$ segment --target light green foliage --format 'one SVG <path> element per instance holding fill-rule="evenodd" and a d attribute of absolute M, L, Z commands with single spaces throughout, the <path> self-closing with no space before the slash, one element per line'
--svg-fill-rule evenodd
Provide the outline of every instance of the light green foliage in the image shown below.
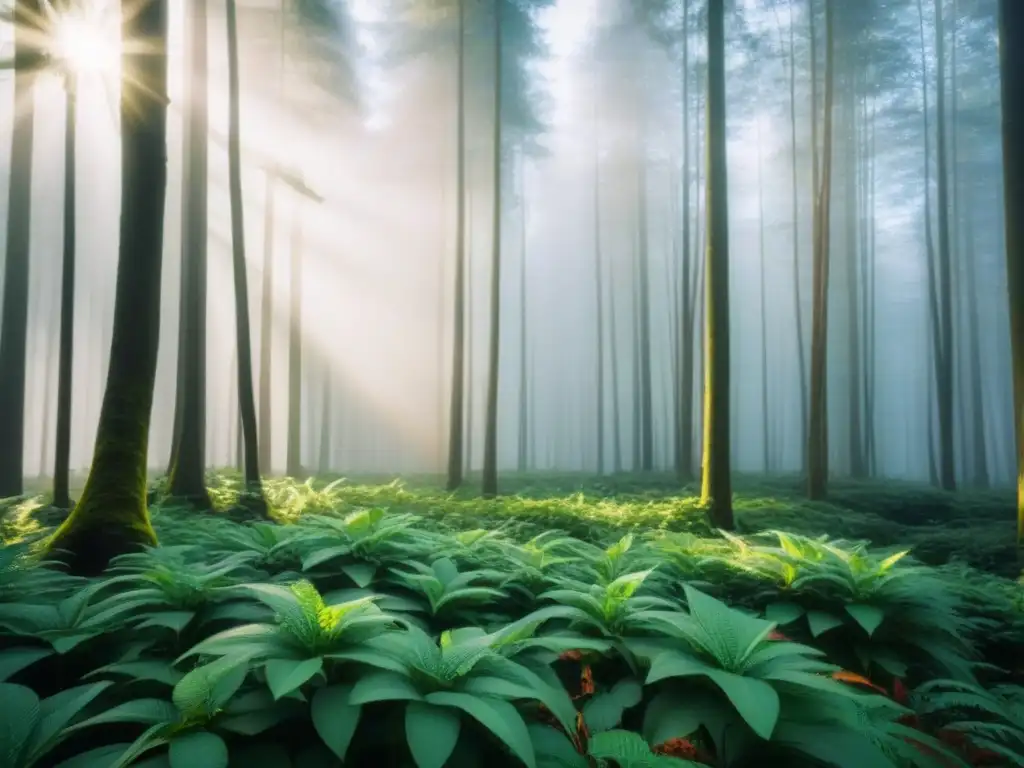
<path fill-rule="evenodd" d="M 927 568 L 905 553 L 780 531 L 721 537 L 697 527 L 674 531 L 596 523 L 599 505 L 584 494 L 554 501 L 528 498 L 484 502 L 425 495 L 396 486 L 280 482 L 269 495 L 278 523 L 239 524 L 221 516 L 158 508 L 153 519 L 164 546 L 120 557 L 101 578 L 77 580 L 31 561 L 25 545 L 0 547 L 0 694 L 12 698 L 3 707 L 5 768 L 60 762 L 61 768 L 338 765 L 454 766 L 466 763 L 558 767 L 734 765 L 749 760 L 798 768 L 910 768 L 969 764 L 973 750 L 985 749 L 1008 765 L 1024 765 L 1024 699 L 987 655 L 992 637 L 1011 645 L 1019 639 L 1019 585 L 958 566 Z M 58 661 L 83 676 L 60 694 L 46 688 Z M 117 725 L 117 744 L 84 740 L 103 725 Z M 572 531 L 536 530 L 543 508 Z M 661 502 L 652 498 L 617 514 L 649 515 Z M 887 695 L 898 681 L 911 691 L 908 699 Z M 213 493 L 218 505 L 231 506 L 222 487 Z M 470 524 L 470 505 L 484 513 Z"/>

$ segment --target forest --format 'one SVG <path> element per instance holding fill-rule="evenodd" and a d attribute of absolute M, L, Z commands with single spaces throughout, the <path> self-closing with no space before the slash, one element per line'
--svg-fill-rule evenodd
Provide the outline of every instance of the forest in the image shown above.
<path fill-rule="evenodd" d="M 337 766 L 568 768 L 932 768 L 1024 766 L 1024 0 L 0 0 L 0 768 L 330 768 Z"/>

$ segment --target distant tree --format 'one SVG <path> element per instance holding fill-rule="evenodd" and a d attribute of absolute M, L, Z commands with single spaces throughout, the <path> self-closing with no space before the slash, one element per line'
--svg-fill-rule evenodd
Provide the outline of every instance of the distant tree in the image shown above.
<path fill-rule="evenodd" d="M 834 87 L 834 0 L 825 0 L 825 77 L 823 147 L 819 183 L 815 190 L 813 253 L 813 294 L 809 424 L 807 453 L 808 463 L 808 494 L 810 499 L 822 499 L 826 495 L 828 474 L 827 365 L 828 294 L 830 263 L 829 247 L 830 241 L 832 161 Z"/>
<path fill-rule="evenodd" d="M 47 543 L 48 554 L 64 559 L 72 572 L 87 575 L 100 572 L 112 557 L 157 542 L 147 512 L 147 448 L 156 371 L 160 318 L 160 299 L 166 176 L 167 92 L 167 0 L 122 0 L 122 33 L 126 39 L 152 41 L 145 49 L 126 47 L 122 60 L 127 76 L 123 78 L 120 102 L 122 161 L 122 177 L 119 264 L 115 290 L 114 329 L 107 380 L 99 421 L 92 466 L 79 502 Z"/>
<path fill-rule="evenodd" d="M 999 0 L 1000 59 L 1002 110 L 1002 135 L 1007 274 L 1008 278 L 1015 429 L 1017 452 L 1017 545 L 1024 545 L 1024 144 L 1020 137 L 1020 126 L 1024 124 L 1024 5 L 1016 0 Z"/>
<path fill-rule="evenodd" d="M 728 530 L 734 529 L 732 502 L 730 440 L 730 378 L 728 182 L 727 163 L 724 0 L 709 0 L 707 39 L 708 64 L 707 105 L 707 193 L 706 311 L 703 462 L 701 504 L 708 506 L 711 522 L 717 527 Z"/>
<path fill-rule="evenodd" d="M 229 99 L 228 148 L 233 282 L 235 303 L 236 361 L 239 419 L 238 424 L 242 448 L 242 463 L 245 486 L 244 503 L 252 511 L 261 515 L 267 511 L 262 488 L 256 409 L 254 391 L 247 260 L 246 256 L 240 139 L 241 125 L 240 112 L 239 60 L 236 0 L 227 0 L 228 95 Z"/>
<path fill-rule="evenodd" d="M 212 505 L 205 483 L 206 451 L 207 285 L 209 108 L 208 103 L 208 21 L 207 0 L 188 0 L 185 4 L 187 65 L 185 79 L 184 169 L 182 211 L 181 296 L 178 333 L 177 390 L 173 448 L 168 481 L 168 494 L 201 509 L 210 509 Z"/>

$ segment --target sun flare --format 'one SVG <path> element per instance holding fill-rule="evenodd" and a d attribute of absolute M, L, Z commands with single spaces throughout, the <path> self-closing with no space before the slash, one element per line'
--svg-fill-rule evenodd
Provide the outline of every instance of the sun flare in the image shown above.
<path fill-rule="evenodd" d="M 116 77 L 121 67 L 120 47 L 116 26 L 100 15 L 77 13 L 64 13 L 55 20 L 53 30 L 53 54 L 70 73 L 80 77 L 87 76 Z"/>

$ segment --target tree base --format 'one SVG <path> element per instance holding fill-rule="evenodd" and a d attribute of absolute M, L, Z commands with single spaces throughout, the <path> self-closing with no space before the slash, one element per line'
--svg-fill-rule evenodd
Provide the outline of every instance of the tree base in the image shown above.
<path fill-rule="evenodd" d="M 89 577 L 101 575 L 106 569 L 112 559 L 121 555 L 140 551 L 147 546 L 155 546 L 158 540 L 147 520 L 145 526 L 126 526 L 104 521 L 104 525 L 90 525 L 79 522 L 73 512 L 46 544 L 45 558 L 65 563 L 68 573 Z"/>
<path fill-rule="evenodd" d="M 235 522 L 243 523 L 253 521 L 272 521 L 269 508 L 265 498 L 260 492 L 241 491 L 235 504 L 224 511 L 224 515 Z"/>

